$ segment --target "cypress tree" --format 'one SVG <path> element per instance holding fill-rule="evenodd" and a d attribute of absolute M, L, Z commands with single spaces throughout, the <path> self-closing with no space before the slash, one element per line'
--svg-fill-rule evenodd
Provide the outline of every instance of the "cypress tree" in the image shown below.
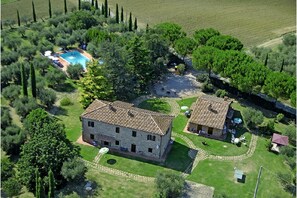
<path fill-rule="evenodd" d="M 52 14 L 51 5 L 51 0 L 49 0 L 49 17 L 52 18 Z"/>
<path fill-rule="evenodd" d="M 132 31 L 132 27 L 133 23 L 132 22 L 132 13 L 130 11 L 129 22 L 129 31 Z"/>
<path fill-rule="evenodd" d="M 267 66 L 268 60 L 268 53 L 267 53 L 265 58 L 264 65 Z"/>
<path fill-rule="evenodd" d="M 119 23 L 119 15 L 118 4 L 116 4 L 116 23 Z"/>
<path fill-rule="evenodd" d="M 96 10 L 98 10 L 99 9 L 98 4 L 98 0 L 96 0 L 95 5 Z"/>
<path fill-rule="evenodd" d="M 134 26 L 134 30 L 137 30 L 138 26 L 137 25 L 137 18 L 135 16 Z"/>
<path fill-rule="evenodd" d="M 103 4 L 102 2 L 101 11 L 102 15 L 104 15 L 104 11 L 105 9 Z"/>
<path fill-rule="evenodd" d="M 20 20 L 19 11 L 17 9 L 17 16 L 18 26 L 20 26 L 21 22 L 20 24 Z"/>
<path fill-rule="evenodd" d="M 78 10 L 81 10 L 81 0 L 78 0 Z"/>
<path fill-rule="evenodd" d="M 105 1 L 104 7 L 105 11 L 104 9 L 104 15 L 106 19 L 108 16 L 108 1 L 106 0 Z"/>
<path fill-rule="evenodd" d="M 41 189 L 40 175 L 38 170 L 36 167 L 35 172 L 35 194 L 36 198 L 40 198 L 41 197 L 40 192 L 41 192 L 40 187 Z"/>
<path fill-rule="evenodd" d="M 64 0 L 64 13 L 67 14 L 67 4 L 66 0 Z"/>
<path fill-rule="evenodd" d="M 36 15 L 34 3 L 32 0 L 32 4 L 33 16 L 33 21 L 36 22 Z"/>
<path fill-rule="evenodd" d="M 146 33 L 150 32 L 149 31 L 149 25 L 147 23 L 146 28 Z"/>
<path fill-rule="evenodd" d="M 36 97 L 36 82 L 35 69 L 32 63 L 30 66 L 31 83 L 31 89 L 32 95 L 35 99 Z"/>
<path fill-rule="evenodd" d="M 123 7 L 121 7 L 121 22 L 125 21 L 124 20 L 124 16 Z"/>
<path fill-rule="evenodd" d="M 22 86 L 23 94 L 24 96 L 28 96 L 27 85 L 27 81 L 25 71 L 23 63 L 21 66 L 21 72 Z"/>
<path fill-rule="evenodd" d="M 91 6 L 94 6 L 94 0 L 91 0 Z"/>
<path fill-rule="evenodd" d="M 284 65 L 285 63 L 283 58 L 280 71 L 281 73 L 283 70 Z"/>
<path fill-rule="evenodd" d="M 48 174 L 49 181 L 49 185 L 48 198 L 50 198 L 54 197 L 55 182 L 54 176 L 52 171 L 51 168 Z"/>
<path fill-rule="evenodd" d="M 3 30 L 3 26 L 2 21 L 1 19 L 1 30 Z"/>
<path fill-rule="evenodd" d="M 109 7 L 108 15 L 110 18 L 110 9 Z"/>

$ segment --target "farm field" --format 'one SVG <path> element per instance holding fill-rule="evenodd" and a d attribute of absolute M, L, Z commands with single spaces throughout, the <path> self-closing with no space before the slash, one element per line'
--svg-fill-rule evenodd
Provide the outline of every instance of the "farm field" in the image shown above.
<path fill-rule="evenodd" d="M 224 0 L 220 1 L 212 0 L 205 1 L 201 0 L 187 0 L 183 1 L 175 0 L 154 0 L 150 1 L 138 0 L 133 1 L 127 0 L 110 0 L 110 5 L 114 7 L 117 2 L 119 6 L 123 6 L 127 16 L 131 12 L 138 19 L 140 26 L 144 27 L 147 23 L 151 26 L 161 22 L 174 22 L 180 24 L 187 33 L 191 35 L 197 29 L 207 28 L 211 27 L 217 29 L 224 34 L 229 34 L 238 38 L 247 47 L 254 46 L 279 36 L 287 32 L 294 31 L 296 26 L 296 22 L 295 18 L 296 12 L 296 0 L 273 0 L 269 1 L 265 0 L 253 0 L 249 1 L 241 0 Z"/>

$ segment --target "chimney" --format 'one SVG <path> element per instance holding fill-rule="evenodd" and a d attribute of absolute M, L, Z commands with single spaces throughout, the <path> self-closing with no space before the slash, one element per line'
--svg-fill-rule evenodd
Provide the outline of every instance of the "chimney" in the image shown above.
<path fill-rule="evenodd" d="M 127 112 L 130 117 L 134 117 L 134 115 L 129 109 L 128 112 Z"/>
<path fill-rule="evenodd" d="M 208 110 L 212 111 L 212 104 L 209 104 L 208 106 Z"/>
<path fill-rule="evenodd" d="M 109 109 L 113 111 L 117 110 L 111 105 L 113 104 L 109 103 Z"/>

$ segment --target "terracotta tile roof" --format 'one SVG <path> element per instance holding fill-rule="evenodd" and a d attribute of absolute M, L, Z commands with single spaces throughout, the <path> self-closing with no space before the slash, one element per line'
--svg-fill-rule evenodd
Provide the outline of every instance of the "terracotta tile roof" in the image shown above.
<path fill-rule="evenodd" d="M 274 133 L 273 132 L 272 142 L 280 145 L 288 145 L 288 136 L 278 135 L 280 134 Z"/>
<path fill-rule="evenodd" d="M 204 95 L 197 99 L 197 100 L 194 106 L 193 107 L 193 111 L 190 118 L 189 122 L 196 124 L 205 126 L 219 129 L 223 129 L 231 101 L 226 101 L 223 99 L 212 96 L 206 95 Z"/>
<path fill-rule="evenodd" d="M 99 100 L 95 100 L 85 111 L 80 117 L 99 121 L 114 125 L 125 127 L 129 128 L 148 132 L 161 135 L 165 135 L 174 117 L 164 114 L 160 113 L 133 107 L 133 104 L 122 102 L 120 101 L 110 102 Z"/>

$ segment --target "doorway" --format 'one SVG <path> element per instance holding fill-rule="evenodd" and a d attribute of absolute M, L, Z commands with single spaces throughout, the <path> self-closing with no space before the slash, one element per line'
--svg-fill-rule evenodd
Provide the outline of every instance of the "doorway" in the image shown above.
<path fill-rule="evenodd" d="M 135 144 L 131 144 L 131 152 L 136 152 L 136 145 Z"/>
<path fill-rule="evenodd" d="M 211 135 L 213 134 L 213 128 L 209 127 L 211 128 L 208 128 L 208 134 Z"/>

